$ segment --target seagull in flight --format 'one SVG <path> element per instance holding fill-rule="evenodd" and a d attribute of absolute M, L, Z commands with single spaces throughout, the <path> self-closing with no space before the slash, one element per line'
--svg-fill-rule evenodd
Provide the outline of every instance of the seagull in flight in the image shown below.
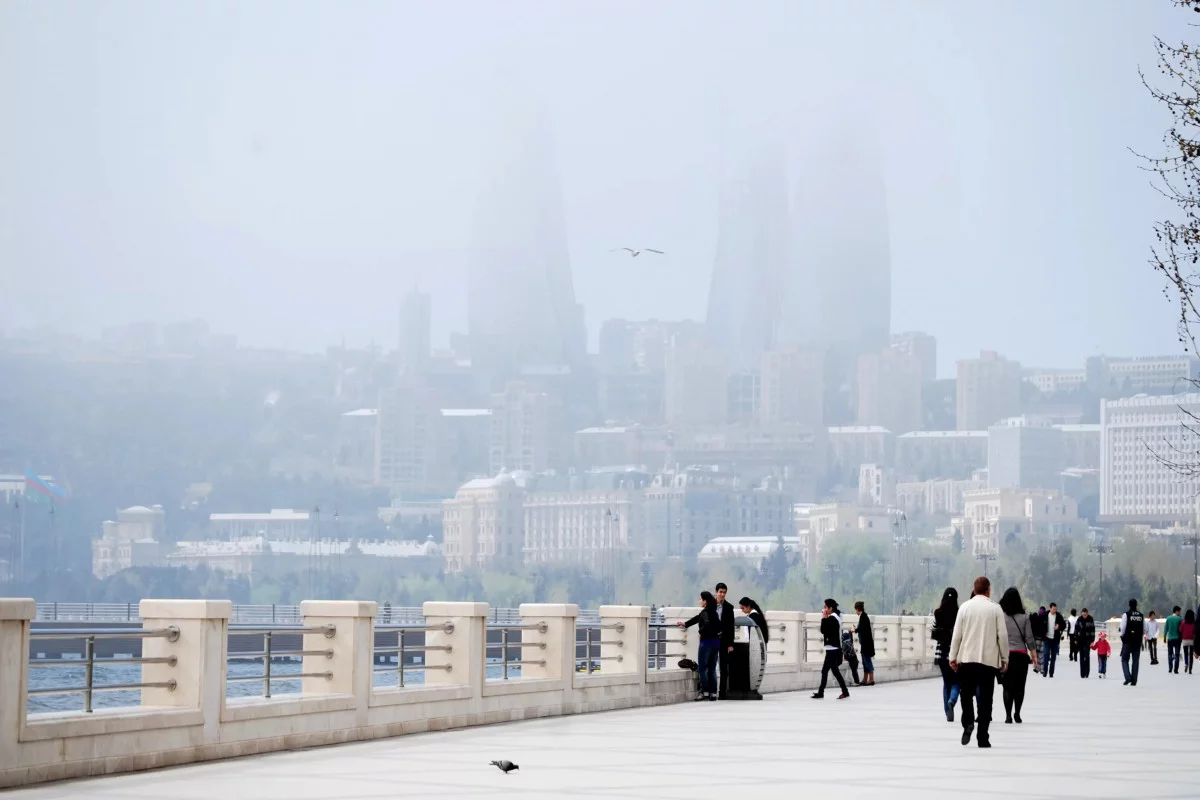
<path fill-rule="evenodd" d="M 664 251 L 650 248 L 645 248 L 638 250 L 628 247 L 624 247 L 620 248 L 615 248 L 609 252 L 615 252 L 623 250 L 626 251 L 634 258 L 638 257 L 643 252 L 659 254 L 665 254 Z"/>

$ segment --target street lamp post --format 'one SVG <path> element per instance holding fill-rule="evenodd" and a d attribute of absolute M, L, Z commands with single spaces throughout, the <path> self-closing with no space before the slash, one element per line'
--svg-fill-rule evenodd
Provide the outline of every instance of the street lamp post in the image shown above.
<path fill-rule="evenodd" d="M 906 514 L 901 513 L 898 519 L 893 520 L 893 543 L 897 550 L 896 567 L 893 592 L 894 596 L 893 607 L 898 606 L 900 586 L 904 577 L 904 560 L 903 549 L 912 542 L 907 529 L 907 521 Z"/>
<path fill-rule="evenodd" d="M 833 563 L 829 563 L 826 568 L 830 576 L 830 596 L 833 597 L 835 593 L 835 576 L 840 570 L 839 564 Z"/>
<path fill-rule="evenodd" d="M 881 559 L 876 561 L 876 564 L 881 567 L 881 598 L 880 596 L 881 607 L 879 613 L 883 613 L 885 609 L 881 608 L 886 604 L 886 570 L 887 566 L 890 562 L 886 559 Z"/>
<path fill-rule="evenodd" d="M 988 563 L 991 561 L 997 559 L 995 555 L 989 552 L 984 552 L 977 555 L 976 559 L 983 562 L 984 577 L 988 577 Z"/>
<path fill-rule="evenodd" d="M 1099 558 L 1099 585 L 1098 604 L 1102 610 L 1102 614 L 1104 608 L 1103 604 L 1104 588 L 1103 579 L 1104 575 L 1103 568 L 1103 555 L 1113 553 L 1113 548 L 1100 542 L 1089 547 L 1089 552 L 1097 554 Z"/>
<path fill-rule="evenodd" d="M 1190 545 L 1193 549 L 1193 576 L 1192 580 L 1194 588 L 1194 600 L 1193 605 L 1200 610 L 1200 536 L 1193 535 L 1182 542 L 1184 546 Z"/>
<path fill-rule="evenodd" d="M 926 556 L 921 559 L 922 562 L 926 568 L 927 574 L 927 585 L 932 583 L 931 569 L 932 565 L 938 563 L 938 558 Z"/>

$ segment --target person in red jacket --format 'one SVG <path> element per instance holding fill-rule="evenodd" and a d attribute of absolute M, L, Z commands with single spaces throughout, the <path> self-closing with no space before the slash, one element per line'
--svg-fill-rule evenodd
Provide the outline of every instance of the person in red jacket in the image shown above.
<path fill-rule="evenodd" d="M 1106 678 L 1106 667 L 1108 658 L 1111 653 L 1111 646 L 1108 641 L 1106 632 L 1100 632 L 1097 641 L 1091 645 L 1091 648 L 1097 652 L 1098 669 L 1098 676 L 1101 680 Z"/>

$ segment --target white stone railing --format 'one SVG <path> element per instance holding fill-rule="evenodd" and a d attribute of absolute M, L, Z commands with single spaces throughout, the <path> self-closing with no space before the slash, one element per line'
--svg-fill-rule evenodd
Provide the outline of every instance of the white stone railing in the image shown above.
<path fill-rule="evenodd" d="M 37 613 L 33 600 L 0 598 L 0 788 L 54 780 L 131 771 L 243 755 L 539 717 L 673 703 L 693 698 L 696 687 L 694 673 L 676 667 L 680 656 L 696 657 L 696 635 L 669 629 L 665 649 L 671 658 L 650 660 L 650 607 L 602 606 L 590 637 L 580 629 L 578 607 L 570 604 L 523 604 L 517 622 L 505 623 L 516 639 L 503 653 L 515 666 L 506 679 L 495 674 L 496 643 L 489 643 L 489 605 L 481 602 L 425 602 L 422 645 L 412 646 L 422 654 L 423 683 L 386 687 L 374 686 L 376 602 L 310 601 L 301 605 L 302 636 L 299 693 L 227 698 L 227 664 L 232 606 L 228 601 L 144 600 L 138 610 L 146 632 L 140 657 L 140 705 L 69 712 L 28 713 L 31 623 Z M 815 688 L 823 658 L 816 614 L 768 610 L 772 631 L 763 693 Z M 928 638 L 928 618 L 875 617 L 877 681 L 932 677 L 937 674 L 921 643 Z M 662 615 L 669 624 L 693 616 L 697 608 L 665 608 Z M 589 637 L 593 644 L 581 660 L 578 650 Z"/>

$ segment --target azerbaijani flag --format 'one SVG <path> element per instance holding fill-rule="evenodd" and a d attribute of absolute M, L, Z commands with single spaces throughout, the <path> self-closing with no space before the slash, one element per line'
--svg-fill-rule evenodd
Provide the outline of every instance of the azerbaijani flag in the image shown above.
<path fill-rule="evenodd" d="M 25 472 L 25 486 L 26 490 L 52 500 L 59 499 L 65 499 L 67 496 L 66 491 L 60 487 L 44 480 L 32 471 L 27 469 Z"/>

